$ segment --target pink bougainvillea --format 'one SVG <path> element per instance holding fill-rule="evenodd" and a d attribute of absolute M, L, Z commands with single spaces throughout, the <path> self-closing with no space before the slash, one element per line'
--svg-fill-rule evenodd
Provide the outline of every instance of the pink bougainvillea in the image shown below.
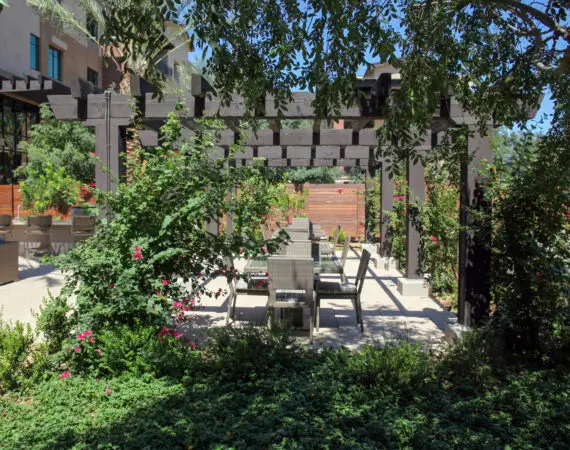
<path fill-rule="evenodd" d="M 436 244 L 438 243 L 438 241 L 437 237 L 433 236 L 432 235 L 429 239 Z"/>
<path fill-rule="evenodd" d="M 60 374 L 59 379 L 63 379 L 69 377 L 71 375 L 69 371 L 65 371 Z"/>
<path fill-rule="evenodd" d="M 140 247 L 135 247 L 135 252 L 133 254 L 133 258 L 136 259 L 141 259 L 143 258 L 142 251 Z"/>

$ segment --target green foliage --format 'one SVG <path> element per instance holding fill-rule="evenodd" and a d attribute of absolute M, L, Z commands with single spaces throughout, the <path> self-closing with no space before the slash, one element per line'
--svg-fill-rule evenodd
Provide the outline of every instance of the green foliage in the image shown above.
<path fill-rule="evenodd" d="M 384 211 L 383 214 L 388 224 L 387 231 L 388 237 L 391 242 L 391 246 L 392 256 L 398 260 L 401 267 L 405 267 L 406 261 L 406 202 L 408 189 L 407 182 L 404 175 L 394 173 L 394 199 L 392 211 Z"/>
<path fill-rule="evenodd" d="M 348 237 L 344 229 L 341 227 L 339 231 L 337 242 L 338 245 L 343 245 Z M 332 236 L 331 239 L 333 239 Z"/>
<path fill-rule="evenodd" d="M 18 321 L 12 326 L 0 320 L 0 395 L 6 391 L 20 387 L 24 376 L 30 374 L 30 365 L 29 356 L 32 351 L 32 346 L 35 339 L 29 324 L 24 325 Z"/>
<path fill-rule="evenodd" d="M 510 152 L 498 151 L 495 165 L 490 167 L 491 186 L 488 194 L 493 202 L 493 271 L 494 275 L 493 296 L 495 308 L 493 323 L 502 334 L 507 352 L 532 361 L 546 363 L 567 362 L 570 345 L 570 319 L 568 312 L 570 305 L 570 215 L 570 163 L 568 157 L 568 134 L 557 134 L 536 138 L 531 134 L 524 134 L 510 143 Z"/>
<path fill-rule="evenodd" d="M 95 159 L 92 155 L 95 151 L 95 139 L 92 131 L 80 122 L 56 120 L 48 104 L 40 104 L 40 122 L 32 127 L 29 142 L 21 142 L 22 151 L 26 153 L 28 161 L 27 165 L 19 167 L 16 171 L 16 175 L 22 179 L 41 173 L 51 164 L 54 169 L 64 169 L 64 173 L 71 178 L 80 182 L 87 184 L 95 181 Z"/>
<path fill-rule="evenodd" d="M 79 183 L 67 175 L 65 168 L 55 168 L 51 162 L 47 162 L 44 169 L 32 169 L 28 170 L 28 176 L 26 180 L 20 183 L 20 188 L 23 206 L 27 209 L 34 215 L 42 215 L 49 209 L 54 209 L 61 214 L 66 214 L 73 205 L 77 202 L 79 191 Z"/>
<path fill-rule="evenodd" d="M 304 183 L 319 184 L 332 184 L 343 175 L 338 168 L 332 167 L 300 167 L 288 172 L 290 182 L 296 185 L 303 185 Z"/>
<path fill-rule="evenodd" d="M 68 299 L 64 296 L 54 296 L 50 293 L 48 298 L 44 298 L 43 303 L 40 307 L 40 311 L 36 318 L 36 328 L 46 343 L 49 353 L 55 353 L 60 349 L 63 343 L 70 335 L 73 324 L 73 317 L 67 316 L 71 312 L 71 308 L 68 303 Z"/>
<path fill-rule="evenodd" d="M 285 224 L 292 220 L 292 218 L 301 216 L 306 204 L 309 194 L 308 188 L 304 188 L 300 191 L 291 191 L 284 182 L 272 188 L 275 190 L 275 202 L 272 206 L 270 218 L 280 223 Z"/>
<path fill-rule="evenodd" d="M 56 265 L 67 272 L 66 284 L 59 296 L 73 301 L 74 326 L 96 332 L 110 325 L 134 324 L 138 320 L 143 325 L 170 325 L 173 313 L 178 320 L 184 320 L 185 312 L 194 309 L 203 295 L 218 296 L 223 292 L 211 292 L 201 285 L 209 275 L 227 271 L 222 257 L 239 255 L 248 257 L 261 253 L 262 248 L 275 248 L 285 237 L 279 236 L 269 242 L 256 239 L 255 233 L 265 221 L 273 199 L 260 194 L 243 191 L 238 195 L 229 195 L 235 187 L 250 185 L 252 179 L 259 180 L 259 168 L 236 168 L 210 157 L 214 147 L 214 130 L 205 125 L 201 137 L 178 144 L 181 133 L 180 120 L 172 113 L 162 130 L 163 136 L 160 148 L 134 150 L 128 163 L 129 182 L 120 184 L 116 193 L 98 194 L 98 202 L 113 212 L 113 220 L 100 222 L 96 235 L 55 260 Z M 204 225 L 230 213 L 236 213 L 239 231 L 230 235 L 209 233 Z"/>
<path fill-rule="evenodd" d="M 293 337 L 282 331 L 274 335 L 263 328 L 245 327 L 218 330 L 206 347 L 182 353 L 172 349 L 166 351 L 160 365 L 184 363 L 184 373 L 171 372 L 157 379 L 153 359 L 146 352 L 157 344 L 156 335 L 142 328 L 114 330 L 111 336 L 95 335 L 95 343 L 106 346 L 118 359 L 117 376 L 81 375 L 75 371 L 54 373 L 50 379 L 32 386 L 24 395 L 6 395 L 0 398 L 0 447 L 7 448 L 319 448 L 448 448 L 450 444 L 459 448 L 564 448 L 570 440 L 567 418 L 570 414 L 570 377 L 565 371 L 516 371 L 500 376 L 477 366 L 488 362 L 474 354 L 468 367 L 481 375 L 479 383 L 472 374 L 453 372 L 453 360 L 468 361 L 478 336 L 455 348 L 451 359 L 437 358 L 408 343 L 383 347 L 366 346 L 359 353 L 344 348 L 312 350 L 299 346 Z"/>
<path fill-rule="evenodd" d="M 366 232 L 370 237 L 374 238 L 381 233 L 381 171 L 378 171 L 376 175 L 372 179 L 368 181 L 364 195 L 365 202 L 366 206 L 365 210 L 366 214 Z"/>

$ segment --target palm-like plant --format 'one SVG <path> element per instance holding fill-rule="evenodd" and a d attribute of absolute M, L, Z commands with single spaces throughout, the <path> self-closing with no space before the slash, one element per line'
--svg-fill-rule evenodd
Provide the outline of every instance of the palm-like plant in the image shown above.
<path fill-rule="evenodd" d="M 28 5 L 34 9 L 41 17 L 47 19 L 55 26 L 80 41 L 88 40 L 96 44 L 101 50 L 108 62 L 114 65 L 120 74 L 119 90 L 123 93 L 130 93 L 130 74 L 138 75 L 152 82 L 158 91 L 163 89 L 166 80 L 164 76 L 157 68 L 158 63 L 174 51 L 189 44 L 188 29 L 177 25 L 174 21 L 178 13 L 176 0 L 79 0 L 80 8 L 74 9 L 54 0 L 27 0 Z M 97 33 L 92 33 L 93 29 L 87 26 L 87 16 L 97 23 Z M 118 41 L 112 30 L 122 29 L 123 42 Z"/>

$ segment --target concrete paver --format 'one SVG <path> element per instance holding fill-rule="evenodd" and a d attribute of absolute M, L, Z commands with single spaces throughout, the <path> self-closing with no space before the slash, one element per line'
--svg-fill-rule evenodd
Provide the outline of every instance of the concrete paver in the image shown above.
<path fill-rule="evenodd" d="M 368 271 L 362 294 L 362 304 L 364 323 L 364 333 L 360 333 L 352 303 L 347 300 L 322 300 L 321 305 L 320 331 L 315 331 L 315 345 L 343 345 L 355 349 L 365 344 L 384 344 L 404 339 L 426 346 L 444 345 L 444 330 L 446 318 L 453 316 L 429 297 L 402 297 L 397 291 L 397 278 L 403 276 L 398 270 L 387 271 L 382 268 L 376 268 L 371 264 Z M 34 326 L 35 320 L 31 311 L 38 311 L 43 299 L 50 290 L 53 295 L 58 294 L 64 282 L 62 274 L 51 267 L 20 258 L 20 281 L 0 286 L 0 306 L 3 310 L 2 317 L 6 320 L 30 322 Z M 206 337 L 208 329 L 225 325 L 229 299 L 227 295 L 216 298 L 205 297 L 199 310 L 192 313 L 188 323 L 180 324 L 179 328 L 189 337 Z M 266 296 L 238 295 L 235 317 L 231 322 L 235 325 L 251 322 L 264 325 L 267 320 Z M 354 281 L 360 257 L 356 252 L 352 252 L 346 262 L 345 270 L 349 281 Z M 206 285 L 210 290 L 227 289 L 226 279 L 218 276 Z M 308 330 L 298 333 L 301 341 L 308 343 Z M 243 268 L 245 260 L 235 262 L 238 270 Z M 305 310 L 305 328 L 308 328 L 309 313 Z"/>

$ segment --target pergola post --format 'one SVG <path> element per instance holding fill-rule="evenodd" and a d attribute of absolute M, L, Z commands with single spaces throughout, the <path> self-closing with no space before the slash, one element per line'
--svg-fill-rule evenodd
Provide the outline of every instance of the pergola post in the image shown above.
<path fill-rule="evenodd" d="M 461 165 L 460 212 L 460 220 L 461 230 L 459 236 L 459 279 L 458 284 L 459 314 L 459 322 L 467 326 L 477 325 L 487 318 L 489 313 L 491 282 L 491 229 L 492 225 L 490 220 L 491 204 L 485 198 L 485 181 L 479 171 L 483 160 L 493 163 L 493 152 L 489 136 L 482 136 L 476 131 L 474 126 L 469 126 L 469 132 L 467 150 L 469 158 Z"/>
<path fill-rule="evenodd" d="M 394 185 L 393 180 L 390 176 L 389 166 L 383 161 L 381 171 L 381 231 L 380 254 L 384 260 L 384 264 L 389 264 L 392 254 L 391 237 L 389 231 L 389 224 L 390 214 L 393 210 Z"/>
<path fill-rule="evenodd" d="M 406 204 L 406 258 L 405 277 L 398 279 L 398 290 L 401 295 L 406 296 L 427 296 L 429 291 L 422 272 L 421 265 L 421 231 L 419 221 L 418 212 L 415 205 L 425 203 L 425 174 L 423 162 L 423 158 L 425 151 L 431 148 L 431 135 L 424 135 L 421 144 L 416 149 L 416 155 L 408 156 L 406 163 L 406 170 L 408 185 Z"/>

